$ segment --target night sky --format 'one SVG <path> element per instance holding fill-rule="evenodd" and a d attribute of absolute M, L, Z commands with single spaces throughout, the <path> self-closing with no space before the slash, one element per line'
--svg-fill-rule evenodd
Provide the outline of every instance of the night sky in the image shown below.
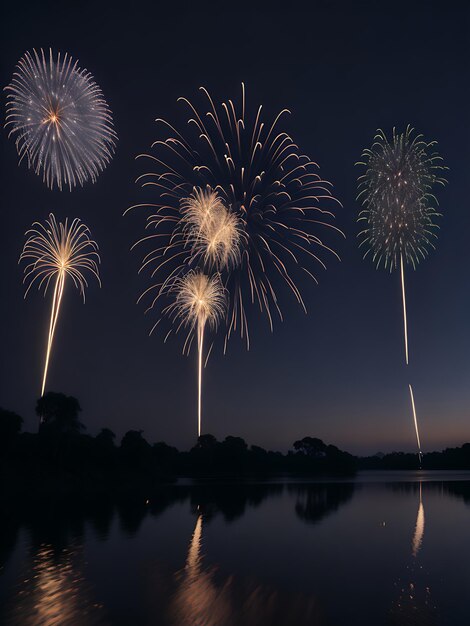
<path fill-rule="evenodd" d="M 17 263 L 28 226 L 53 211 L 58 218 L 79 216 L 91 229 L 101 251 L 103 289 L 91 282 L 85 307 L 70 283 L 66 291 L 49 373 L 49 388 L 79 397 L 83 409 L 82 420 L 92 434 L 107 425 L 120 437 L 127 429 L 142 429 L 148 441 L 164 440 L 183 449 L 193 444 L 196 434 L 196 353 L 182 357 L 180 339 L 163 343 L 163 333 L 147 334 L 156 319 L 135 301 L 149 283 L 149 275 L 137 275 L 142 253 L 128 250 L 143 233 L 144 211 L 121 217 L 127 207 L 143 199 L 135 178 L 147 169 L 134 156 L 148 150 L 157 136 L 156 117 L 183 121 L 178 96 L 198 99 L 197 87 L 206 85 L 216 101 L 239 98 L 241 81 L 246 82 L 248 107 L 264 104 L 268 118 L 287 106 L 293 113 L 285 125 L 302 149 L 316 161 L 344 206 L 337 211 L 337 224 L 348 238 L 332 240 L 343 261 L 331 259 L 316 288 L 307 278 L 302 285 L 308 316 L 286 292 L 283 301 L 285 322 L 277 322 L 272 335 L 265 317 L 252 315 L 250 352 L 238 337 L 231 340 L 226 357 L 217 343 L 205 371 L 203 429 L 219 437 L 241 435 L 250 443 L 286 450 L 296 438 L 311 434 L 356 453 L 416 449 L 407 384 L 413 383 L 424 452 L 469 441 L 470 371 L 470 214 L 468 197 L 470 145 L 468 60 L 469 56 L 470 10 L 464 3 L 312 2 L 309 9 L 299 10 L 294 2 L 259 10 L 232 3 L 129 3 L 122 9 L 115 3 L 82 2 L 77 5 L 43 2 L 28 5 L 11 3 L 4 7 L 1 28 L 1 86 L 8 84 L 18 58 L 33 47 L 67 51 L 92 72 L 112 110 L 119 139 L 115 158 L 96 182 L 70 192 L 51 192 L 25 164 L 18 167 L 15 147 L 4 129 L 1 138 L 0 283 L 1 287 L 0 366 L 0 405 L 23 415 L 26 428 L 36 428 L 34 405 L 39 393 L 50 301 L 36 291 L 23 301 L 22 270 Z M 399 274 L 376 270 L 357 248 L 356 162 L 378 127 L 403 129 L 410 122 L 429 140 L 436 139 L 448 167 L 448 186 L 438 195 L 443 215 L 437 250 L 407 278 L 411 366 L 404 366 Z"/>

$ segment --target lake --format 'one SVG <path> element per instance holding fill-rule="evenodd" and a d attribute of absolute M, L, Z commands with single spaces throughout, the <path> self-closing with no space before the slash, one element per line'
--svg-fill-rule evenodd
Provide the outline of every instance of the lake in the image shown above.
<path fill-rule="evenodd" d="M 279 625 L 378 626 L 383 624 L 459 626 L 469 624 L 470 556 L 470 473 L 444 472 L 364 472 L 350 480 L 251 482 L 240 484 L 180 484 L 162 488 L 148 498 L 137 497 L 116 502 L 101 499 L 90 504 L 52 503 L 3 517 L 0 547 L 0 623 L 8 625 L 172 625 L 185 626 Z"/>

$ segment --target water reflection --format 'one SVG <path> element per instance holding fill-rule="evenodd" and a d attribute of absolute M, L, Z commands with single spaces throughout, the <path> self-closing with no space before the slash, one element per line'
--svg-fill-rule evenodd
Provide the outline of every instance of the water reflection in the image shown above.
<path fill-rule="evenodd" d="M 338 509 L 352 498 L 355 488 L 355 483 L 318 483 L 320 484 L 294 485 L 289 486 L 289 490 L 297 494 L 297 501 L 295 506 L 295 510 L 298 517 L 304 521 L 311 524 L 317 523 Z"/>
<path fill-rule="evenodd" d="M 415 475 L 409 482 L 319 483 L 202 484 L 160 487 L 151 493 L 129 493 L 86 502 L 25 503 L 11 508 L 0 522 L 0 558 L 6 565 L 0 569 L 0 623 L 8 626 L 117 624 L 170 626 L 309 625 L 341 624 L 371 626 L 387 623 L 401 626 L 442 624 L 442 612 L 465 596 L 464 583 L 469 574 L 470 550 L 466 548 L 470 494 L 470 482 L 416 480 Z M 462 580 L 450 560 L 461 559 Z M 445 569 L 449 583 L 443 583 L 440 569 Z M 387 525 L 379 528 L 377 521 L 387 519 Z M 446 624 L 466 623 L 455 618 Z M 452 614 L 461 617 L 461 606 Z"/>
<path fill-rule="evenodd" d="M 391 615 L 391 624 L 403 626 L 433 626 L 439 623 L 436 605 L 432 597 L 430 585 L 427 581 L 429 577 L 429 573 L 420 561 L 418 555 L 422 546 L 425 526 L 425 519 L 423 499 L 423 486 L 420 480 L 419 485 L 419 496 L 418 509 L 412 541 L 411 561 L 406 564 L 404 574 L 396 581 L 395 586 L 399 595 L 392 606 Z M 431 490 L 436 487 L 432 484 Z"/>
<path fill-rule="evenodd" d="M 470 505 L 470 483 L 462 481 L 450 481 L 448 482 L 442 483 L 442 489 L 447 493 L 453 496 L 458 499 L 461 499 L 466 505 Z"/>
<path fill-rule="evenodd" d="M 218 624 L 227 624 L 230 617 L 230 604 L 226 582 L 219 589 L 212 580 L 214 572 L 208 569 L 204 572 L 201 552 L 203 520 L 202 514 L 198 514 L 195 528 L 189 546 L 185 569 L 177 575 L 179 586 L 174 596 L 170 612 L 175 624 L 188 624 L 214 626 Z"/>
<path fill-rule="evenodd" d="M 231 575 L 222 577 L 216 566 L 204 566 L 204 556 L 202 552 L 203 521 L 204 517 L 198 506 L 196 525 L 189 545 L 187 559 L 184 569 L 176 574 L 177 590 L 172 598 L 169 614 L 169 622 L 175 626 L 229 626 L 262 624 L 266 626 L 281 624 L 290 624 L 316 626 L 325 626 L 325 622 L 314 597 L 301 594 L 283 592 L 261 584 L 252 579 L 246 580 Z"/>
<path fill-rule="evenodd" d="M 267 498 L 271 499 L 282 496 L 285 486 L 279 483 L 241 484 L 215 484 L 199 485 L 192 487 L 188 490 L 188 496 L 193 510 L 203 510 L 205 520 L 209 520 L 220 514 L 227 522 L 231 523 L 244 516 L 248 509 L 258 508 Z"/>
<path fill-rule="evenodd" d="M 424 508 L 422 500 L 422 484 L 420 481 L 419 486 L 419 503 L 415 529 L 412 542 L 412 553 L 413 557 L 416 557 L 421 547 L 422 542 L 424 533 L 425 518 L 424 513 Z"/>
<path fill-rule="evenodd" d="M 12 597 L 5 621 L 8 625 L 37 626 L 59 626 L 77 624 L 88 626 L 106 623 L 102 605 L 93 599 L 93 592 L 82 573 L 83 554 L 80 546 L 72 544 L 58 554 L 51 545 L 43 544 L 31 556 L 30 566 L 23 572 L 21 583 Z"/>

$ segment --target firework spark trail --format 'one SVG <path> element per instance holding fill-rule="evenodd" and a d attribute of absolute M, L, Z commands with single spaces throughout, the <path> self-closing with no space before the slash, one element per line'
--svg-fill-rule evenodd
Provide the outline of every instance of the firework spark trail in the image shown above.
<path fill-rule="evenodd" d="M 51 317 L 50 322 L 45 361 L 41 392 L 41 398 L 44 394 L 47 377 L 49 363 L 55 331 L 59 314 L 65 283 L 65 271 L 59 271 L 54 289 L 51 312 Z"/>
<path fill-rule="evenodd" d="M 200 270 L 191 270 L 181 278 L 177 278 L 168 286 L 168 291 L 175 296 L 174 301 L 166 307 L 163 313 L 169 315 L 178 324 L 176 332 L 182 327 L 187 327 L 189 331 L 183 349 L 189 350 L 194 332 L 197 336 L 198 362 L 198 438 L 202 433 L 202 379 L 204 336 L 206 325 L 209 325 L 212 329 L 216 328 L 226 309 L 226 293 L 221 281 L 219 273 L 209 277 Z"/>
<path fill-rule="evenodd" d="M 446 167 L 441 164 L 442 159 L 434 149 L 436 142 L 426 143 L 421 135 L 416 135 L 409 125 L 404 133 L 399 134 L 393 129 L 391 142 L 382 131 L 378 129 L 371 148 L 363 151 L 361 165 L 367 169 L 358 179 L 358 198 L 363 206 L 357 220 L 366 224 L 359 234 L 361 240 L 360 247 L 366 247 L 364 258 L 370 255 L 377 268 L 382 265 L 390 271 L 399 268 L 401 281 L 405 362 L 409 365 L 409 350 L 405 284 L 405 264 L 409 264 L 415 269 L 420 261 L 426 257 L 430 249 L 434 249 L 437 225 L 434 221 L 441 215 L 436 211 L 437 199 L 433 192 L 434 185 L 443 185 L 447 182 L 440 174 Z M 422 457 L 417 420 L 412 389 L 410 385 L 414 421 L 420 461 Z"/>
<path fill-rule="evenodd" d="M 202 418 L 202 362 L 204 339 L 204 334 L 205 322 L 198 321 L 198 330 L 197 328 L 198 336 L 198 438 L 201 434 Z"/>
<path fill-rule="evenodd" d="M 117 136 L 114 130 L 111 112 L 100 89 L 89 72 L 78 65 L 67 53 L 61 57 L 59 52 L 55 58 L 51 49 L 48 55 L 41 49 L 25 53 L 18 63 L 11 82 L 5 89 L 8 93 L 7 98 L 5 127 L 9 128 L 9 136 L 14 136 L 20 163 L 25 158 L 37 175 L 42 174 L 43 180 L 49 188 L 67 186 L 70 190 L 78 184 L 82 185 L 89 179 L 94 182 L 113 157 Z"/>
<path fill-rule="evenodd" d="M 400 260 L 401 270 L 401 276 L 402 298 L 403 308 L 404 330 L 405 354 L 406 365 L 409 365 L 408 344 L 407 316 L 406 305 L 405 286 L 403 258 L 401 254 Z"/>
<path fill-rule="evenodd" d="M 409 384 L 409 388 L 412 407 L 413 416 L 416 436 L 417 441 L 418 453 L 420 463 L 421 465 L 422 455 L 421 446 L 418 426 L 414 397 L 413 390 L 411 384 Z"/>
<path fill-rule="evenodd" d="M 272 331 L 275 312 L 282 321 L 282 290 L 290 291 L 299 304 L 306 310 L 296 277 L 306 275 L 316 282 L 315 267 L 327 268 L 322 256 L 331 254 L 339 258 L 325 240 L 325 234 L 344 234 L 331 223 L 335 216 L 328 203 L 340 204 L 332 195 L 331 184 L 320 176 L 317 164 L 302 152 L 290 136 L 279 127 L 287 109 L 278 114 L 272 123 L 263 122 L 262 107 L 249 112 L 245 102 L 245 89 L 242 83 L 242 102 L 239 108 L 230 100 L 217 108 L 208 92 L 201 88 L 208 104 L 201 111 L 184 97 L 179 99 L 189 110 L 186 129 L 180 129 L 161 119 L 156 120 L 165 131 L 164 139 L 153 142 L 151 154 L 138 155 L 150 161 L 153 170 L 138 177 L 137 181 L 149 192 L 148 200 L 133 206 L 151 209 L 146 226 L 153 231 L 136 243 L 156 241 L 160 244 L 144 257 L 141 269 L 152 267 L 152 275 L 162 279 L 143 293 L 154 295 L 152 307 L 166 291 L 173 278 L 198 267 L 210 272 L 213 265 L 220 272 L 229 295 L 226 318 L 225 348 L 232 333 L 238 332 L 249 348 L 247 304 L 257 305 L 261 313 L 266 315 Z M 195 203 L 203 207 L 202 194 L 206 203 L 210 200 L 224 227 L 219 232 L 217 245 L 212 251 L 207 248 L 207 228 L 211 220 L 201 221 L 203 227 L 196 230 L 196 220 L 202 216 L 193 212 Z"/>
<path fill-rule="evenodd" d="M 44 395 L 53 343 L 65 287 L 66 279 L 68 275 L 85 302 L 85 291 L 88 284 L 84 272 L 91 272 L 97 279 L 100 285 L 98 266 L 100 261 L 97 243 L 90 238 L 90 230 L 77 217 L 70 222 L 66 219 L 64 223 L 56 221 L 55 216 L 51 213 L 48 220 L 43 224 L 35 222 L 30 230 L 26 232 L 27 238 L 19 261 L 29 261 L 25 268 L 25 276 L 23 282 L 28 284 L 25 294 L 25 298 L 33 285 L 37 284 L 39 290 L 43 290 L 45 295 L 51 283 L 55 278 L 44 367 L 41 390 L 41 397 Z"/>

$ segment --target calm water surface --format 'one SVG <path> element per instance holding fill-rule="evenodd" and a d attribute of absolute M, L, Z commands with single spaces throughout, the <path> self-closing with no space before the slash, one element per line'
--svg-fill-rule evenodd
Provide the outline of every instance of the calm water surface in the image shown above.
<path fill-rule="evenodd" d="M 99 501 L 85 507 L 51 505 L 14 519 L 11 515 L 3 520 L 0 544 L 0 623 L 8 625 L 175 625 L 180 626 L 285 625 L 378 626 L 382 624 L 463 626 L 470 623 L 470 474 L 442 473 L 389 473 L 365 473 L 348 482 L 285 482 L 253 484 L 182 485 L 166 488 L 147 501 L 143 498 L 115 503 Z"/>

